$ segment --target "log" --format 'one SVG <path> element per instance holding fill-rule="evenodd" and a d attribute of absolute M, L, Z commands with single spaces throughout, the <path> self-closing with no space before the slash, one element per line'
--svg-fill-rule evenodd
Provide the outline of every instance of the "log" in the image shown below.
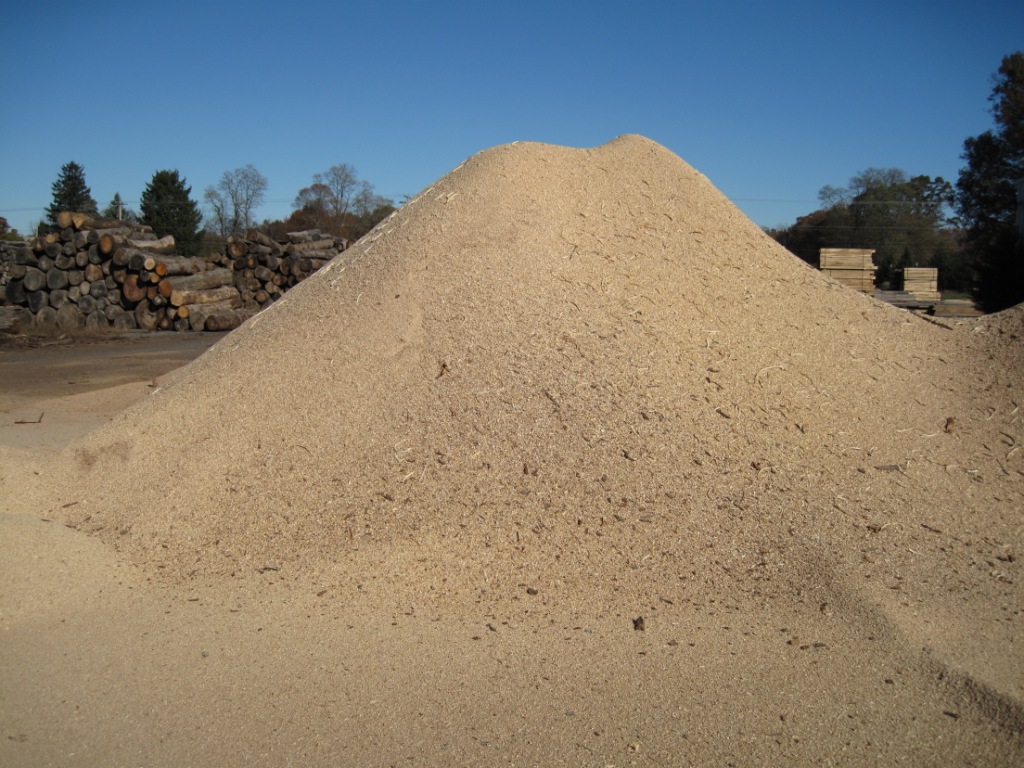
<path fill-rule="evenodd" d="M 89 244 L 99 244 L 106 238 L 112 239 L 119 246 L 124 244 L 124 240 L 128 238 L 132 235 L 132 230 L 127 227 L 114 227 L 116 228 L 90 230 L 86 232 L 86 239 Z"/>
<path fill-rule="evenodd" d="M 110 256 L 124 241 L 123 238 L 117 237 L 107 232 L 101 236 L 96 244 L 101 254 Z"/>
<path fill-rule="evenodd" d="M 142 329 L 151 331 L 156 329 L 159 319 L 157 315 L 149 310 L 148 305 L 142 304 L 134 310 L 134 316 L 137 326 Z"/>
<path fill-rule="evenodd" d="M 22 280 L 25 291 L 36 291 L 42 289 L 46 284 L 46 273 L 37 268 L 27 267 L 25 275 Z M 12 301 L 10 303 L 22 303 Z"/>
<path fill-rule="evenodd" d="M 220 331 L 232 330 L 238 327 L 253 315 L 251 312 L 244 310 L 231 310 L 233 311 L 218 312 L 211 315 L 206 319 L 205 326 L 205 330 L 213 332 Z"/>
<path fill-rule="evenodd" d="M 302 243 L 322 239 L 322 235 L 320 229 L 313 229 L 296 232 L 286 233 L 286 236 L 291 244 Z"/>
<path fill-rule="evenodd" d="M 191 275 L 168 277 L 167 279 L 175 290 L 202 290 L 232 285 L 233 281 L 233 271 L 224 267 L 211 270 Z"/>
<path fill-rule="evenodd" d="M 121 311 L 112 318 L 111 322 L 114 328 L 121 330 L 129 330 L 137 328 L 137 324 L 133 313 Z"/>
<path fill-rule="evenodd" d="M 75 305 L 68 303 L 56 311 L 56 325 L 60 328 L 65 330 L 84 326 L 85 321 L 85 317 Z"/>
<path fill-rule="evenodd" d="M 90 328 L 105 328 L 110 327 L 106 317 L 102 311 L 95 311 L 85 316 L 85 327 Z"/>
<path fill-rule="evenodd" d="M 210 262 L 200 258 L 190 257 L 161 256 L 158 261 L 158 267 L 162 264 L 166 271 L 163 276 L 183 276 L 211 270 L 213 266 Z"/>
<path fill-rule="evenodd" d="M 129 247 L 144 250 L 153 253 L 162 253 L 169 254 L 174 252 L 176 246 L 174 237 L 171 235 L 167 235 L 156 240 L 128 239 L 125 244 Z"/>
<path fill-rule="evenodd" d="M 0 307 L 0 333 L 17 334 L 21 332 L 21 322 L 22 314 L 14 307 Z"/>
<path fill-rule="evenodd" d="M 86 314 L 93 312 L 96 308 L 96 301 L 90 294 L 86 294 L 79 297 L 76 303 L 80 310 L 82 312 Z"/>
<path fill-rule="evenodd" d="M 49 293 L 45 291 L 34 291 L 27 293 L 26 299 L 26 305 L 31 312 L 35 313 L 44 307 L 49 306 Z"/>
<path fill-rule="evenodd" d="M 312 240 L 307 242 L 293 243 L 288 245 L 285 249 L 287 253 L 296 254 L 306 254 L 312 251 L 319 251 L 325 253 L 337 253 L 333 239 L 321 239 L 319 240 Z"/>
<path fill-rule="evenodd" d="M 177 307 L 189 305 L 206 304 L 228 301 L 238 301 L 237 307 L 241 303 L 239 291 L 233 286 L 228 285 L 214 288 L 193 290 L 185 289 L 173 289 L 170 296 L 170 304 Z"/>
<path fill-rule="evenodd" d="M 139 302 L 146 297 L 147 284 L 139 284 L 138 276 L 130 273 L 125 279 L 121 289 L 125 301 L 133 305 Z"/>
<path fill-rule="evenodd" d="M 136 224 L 122 220 L 116 219 L 96 217 L 81 213 L 71 214 L 73 226 L 78 230 L 86 229 L 91 230 L 128 228 L 134 232 L 140 232 L 151 230 L 151 228 L 143 225 Z"/>
<path fill-rule="evenodd" d="M 69 211 L 60 211 L 55 218 L 56 226 L 60 229 L 65 229 L 72 226 L 74 214 Z"/>
<path fill-rule="evenodd" d="M 229 312 L 241 306 L 240 297 L 231 301 L 227 301 L 204 304 L 187 305 L 188 309 L 187 315 L 189 319 L 191 328 L 198 331 L 206 330 L 206 321 L 212 315 L 222 312 Z"/>
<path fill-rule="evenodd" d="M 68 302 L 68 291 L 64 290 L 49 291 L 48 300 L 49 305 L 57 309 L 58 309 Z"/>
<path fill-rule="evenodd" d="M 39 310 L 33 317 L 33 322 L 34 326 L 47 327 L 57 326 L 58 310 L 48 306 Z"/>
<path fill-rule="evenodd" d="M 63 270 L 55 268 L 46 273 L 46 281 L 47 287 L 52 290 L 62 289 L 68 287 L 68 273 Z"/>
<path fill-rule="evenodd" d="M 236 240 L 229 242 L 226 246 L 226 251 L 229 257 L 233 259 L 238 259 L 244 257 L 248 252 L 248 245 L 243 241 Z"/>
<path fill-rule="evenodd" d="M 103 279 L 103 274 L 102 269 L 99 265 L 89 264 L 85 268 L 83 274 L 84 274 L 84 278 L 90 282 L 99 281 Z"/>
<path fill-rule="evenodd" d="M 25 289 L 25 280 L 13 280 L 4 287 L 3 292 L 3 296 L 7 303 L 17 305 L 24 304 L 28 299 L 28 294 Z"/>
<path fill-rule="evenodd" d="M 247 239 L 267 248 L 275 255 L 280 256 L 283 252 L 283 246 L 264 233 L 257 230 L 251 230 L 247 235 Z"/>
<path fill-rule="evenodd" d="M 29 266 L 37 266 L 38 262 L 37 256 L 33 249 L 28 247 L 14 248 L 14 258 L 13 260 L 15 264 Z"/>

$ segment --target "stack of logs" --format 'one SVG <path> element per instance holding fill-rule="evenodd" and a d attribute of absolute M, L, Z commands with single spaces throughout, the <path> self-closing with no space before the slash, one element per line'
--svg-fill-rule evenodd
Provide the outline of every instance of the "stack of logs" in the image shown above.
<path fill-rule="evenodd" d="M 229 238 L 226 248 L 226 257 L 234 271 L 234 286 L 238 289 L 244 306 L 255 308 L 266 306 L 282 296 L 289 289 L 322 267 L 348 246 L 348 240 L 322 234 L 319 229 L 286 234 L 286 241 L 280 242 L 258 231 L 250 231 L 245 238 Z"/>
<path fill-rule="evenodd" d="M 57 218 L 58 231 L 22 244 L 0 245 L 0 286 L 3 290 L 4 316 L 26 325 L 158 330 L 231 330 L 329 262 L 349 245 L 347 240 L 326 235 L 317 229 L 287 234 L 282 242 L 257 231 L 228 239 L 224 254 L 213 261 L 174 255 L 174 237 L 158 238 L 149 227 L 126 221 L 96 218 L 81 213 L 61 212 Z"/>
<path fill-rule="evenodd" d="M 242 307 L 242 297 L 233 285 L 234 271 L 202 259 L 174 256 L 174 237 L 157 238 L 149 228 L 130 222 L 96 218 L 80 213 L 62 212 L 57 216 L 58 231 L 3 250 L 4 303 L 21 309 L 21 324 L 54 325 L 63 328 L 82 327 L 159 330 L 225 330 L 236 327 L 255 312 Z"/>

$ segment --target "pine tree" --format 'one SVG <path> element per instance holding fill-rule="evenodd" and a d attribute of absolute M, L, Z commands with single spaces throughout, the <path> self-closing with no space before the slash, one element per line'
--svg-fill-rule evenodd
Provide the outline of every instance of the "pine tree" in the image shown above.
<path fill-rule="evenodd" d="M 169 234 L 175 238 L 177 253 L 188 256 L 193 256 L 198 254 L 204 233 L 198 229 L 202 216 L 197 204 L 190 197 L 191 187 L 186 186 L 185 179 L 180 178 L 177 170 L 162 170 L 156 172 L 142 194 L 140 205 L 143 223 L 152 227 L 157 235 L 162 236 Z"/>
<path fill-rule="evenodd" d="M 56 226 L 56 216 L 62 211 L 69 211 L 97 215 L 97 202 L 92 198 L 90 188 L 85 184 L 85 172 L 82 166 L 73 161 L 62 166 L 60 176 L 52 185 L 53 201 L 47 210 L 48 219 L 51 225 Z"/>
<path fill-rule="evenodd" d="M 1024 176 L 1024 52 L 1019 51 L 1003 58 L 990 99 L 996 124 L 995 129 L 965 140 L 963 157 L 969 165 L 961 171 L 957 185 L 959 214 L 967 229 L 967 245 L 975 259 L 977 278 L 975 300 L 985 312 L 994 312 L 1024 301 L 1024 243 L 1016 221 L 1016 185 Z"/>
<path fill-rule="evenodd" d="M 114 196 L 101 213 L 104 218 L 116 219 L 133 222 L 137 220 L 137 216 L 134 211 L 127 207 L 117 191 Z"/>

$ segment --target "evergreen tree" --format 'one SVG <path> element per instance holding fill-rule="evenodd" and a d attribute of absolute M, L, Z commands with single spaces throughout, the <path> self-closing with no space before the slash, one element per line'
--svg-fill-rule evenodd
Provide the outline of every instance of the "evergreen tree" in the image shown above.
<path fill-rule="evenodd" d="M 190 198 L 191 187 L 186 186 L 186 179 L 180 178 L 177 170 L 162 170 L 156 172 L 142 194 L 140 205 L 143 223 L 152 227 L 158 236 L 171 235 L 175 238 L 177 253 L 188 256 L 198 255 L 204 233 L 198 229 L 202 219 L 202 215 L 196 202 Z"/>
<path fill-rule="evenodd" d="M 1016 223 L 1017 185 L 1024 176 L 1024 52 L 1017 52 L 1003 58 L 990 99 L 997 129 L 965 140 L 963 157 L 969 165 L 961 171 L 957 185 L 959 214 L 967 229 L 967 245 L 975 259 L 977 278 L 974 299 L 985 312 L 998 311 L 1024 301 L 1024 242 Z"/>
<path fill-rule="evenodd" d="M 84 168 L 73 161 L 62 166 L 59 178 L 52 184 L 53 201 L 47 210 L 48 219 L 51 225 L 56 226 L 56 216 L 62 211 L 67 211 L 97 215 L 97 202 L 92 198 L 90 188 L 86 185 Z"/>
<path fill-rule="evenodd" d="M 103 217 L 107 218 L 133 222 L 137 220 L 137 216 L 134 211 L 127 207 L 123 201 L 119 193 L 115 193 L 115 195 L 101 213 Z"/>

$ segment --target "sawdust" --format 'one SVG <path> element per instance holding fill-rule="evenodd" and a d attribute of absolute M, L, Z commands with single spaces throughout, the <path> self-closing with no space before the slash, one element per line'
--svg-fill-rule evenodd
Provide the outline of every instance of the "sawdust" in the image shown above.
<path fill-rule="evenodd" d="M 699 173 L 647 138 L 625 136 L 591 150 L 519 142 L 481 152 L 431 186 L 334 262 L 172 377 L 160 390 L 64 452 L 65 476 L 48 503 L 70 526 L 99 535 L 146 572 L 168 583 L 274 583 L 343 603 L 475 607 L 503 617 L 545 610 L 634 618 L 717 605 L 765 631 L 789 610 L 842 619 L 863 648 L 883 635 L 924 650 L 914 663 L 950 681 L 1008 733 L 1019 733 L 1022 720 L 1020 662 L 1022 441 L 1022 310 L 956 324 L 932 323 L 844 288 L 807 267 L 761 232 Z"/>

